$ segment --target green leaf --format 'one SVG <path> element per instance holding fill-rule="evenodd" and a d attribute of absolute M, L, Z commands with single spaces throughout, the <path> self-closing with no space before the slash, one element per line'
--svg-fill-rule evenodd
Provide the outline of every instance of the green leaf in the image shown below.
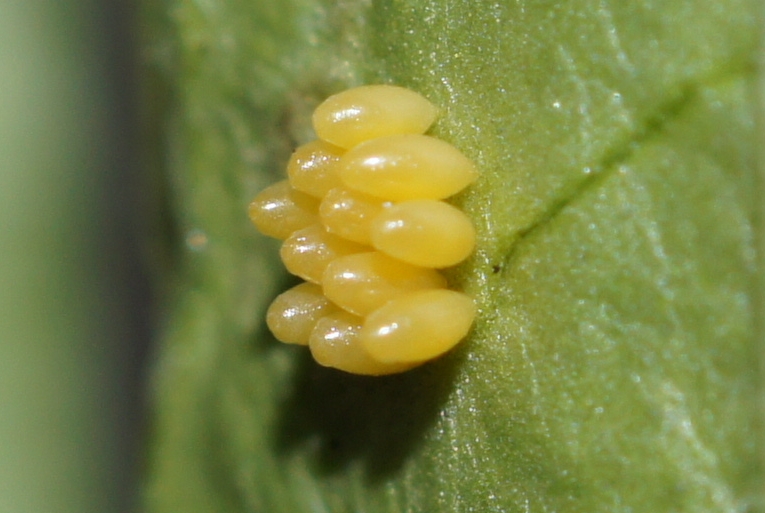
<path fill-rule="evenodd" d="M 580 512 L 763 512 L 760 356 L 758 219 L 756 56 L 761 27 L 756 0 L 510 2 L 443 0 L 321 1 L 167 0 L 150 8 L 149 58 L 167 84 L 166 147 L 180 247 L 173 299 L 154 376 L 156 413 L 145 498 L 152 512 Z M 322 98 L 351 85 L 389 81 L 422 92 L 443 110 L 434 132 L 474 158 L 483 173 L 478 183 L 455 200 L 472 215 L 480 234 L 476 256 L 450 274 L 452 282 L 477 298 L 481 313 L 469 338 L 450 355 L 407 374 L 383 378 L 358 378 L 316 366 L 304 350 L 274 342 L 262 319 L 270 300 L 291 282 L 278 260 L 276 243 L 257 234 L 246 218 L 246 204 L 257 191 L 283 176 L 287 155 L 295 145 L 311 139 L 309 113 Z"/>

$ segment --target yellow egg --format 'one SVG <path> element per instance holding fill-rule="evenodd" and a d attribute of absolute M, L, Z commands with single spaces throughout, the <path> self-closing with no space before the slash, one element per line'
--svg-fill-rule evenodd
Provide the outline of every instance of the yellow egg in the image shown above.
<path fill-rule="evenodd" d="M 370 232 L 370 221 L 381 212 L 384 206 L 384 201 L 378 198 L 344 188 L 336 188 L 329 191 L 320 203 L 319 212 L 322 223 L 328 231 L 349 240 L 364 244 L 371 245 Z"/>
<path fill-rule="evenodd" d="M 265 321 L 276 338 L 287 343 L 307 345 L 318 363 L 360 375 L 385 375 L 409 370 L 448 351 L 468 333 L 476 312 L 474 302 L 466 295 L 446 289 L 447 281 L 436 269 L 457 265 L 471 254 L 475 245 L 475 230 L 465 214 L 442 200 L 459 192 L 477 178 L 477 168 L 458 150 L 446 142 L 424 135 L 436 118 L 437 109 L 421 95 L 400 87 L 380 85 L 354 88 L 329 98 L 314 111 L 313 124 L 319 139 L 297 148 L 287 164 L 288 179 L 263 190 L 250 204 L 249 216 L 262 233 L 284 240 L 279 254 L 288 271 L 308 281 L 280 294 L 269 307 Z"/>
<path fill-rule="evenodd" d="M 417 134 L 426 132 L 436 118 L 437 110 L 432 104 L 418 93 L 401 87 L 386 85 L 370 85 L 350 89 L 330 97 L 317 107 L 313 115 L 314 130 L 320 139 L 347 149 L 351 148 L 364 141 L 380 137 L 397 134 Z"/>
<path fill-rule="evenodd" d="M 417 363 L 432 359 L 448 351 L 467 335 L 475 316 L 476 309 L 472 299 L 465 295 L 451 290 L 441 289 L 415 292 L 389 302 L 370 314 L 366 319 L 359 334 L 361 345 L 374 360 L 390 363 Z"/>
<path fill-rule="evenodd" d="M 322 282 L 324 294 L 332 301 L 342 308 L 357 315 L 364 316 L 391 300 L 413 291 L 446 287 L 446 279 L 436 270 L 411 265 L 378 252 L 366 252 L 340 257 L 330 263 L 324 271 Z"/>
<path fill-rule="evenodd" d="M 458 264 L 470 255 L 475 245 L 475 230 L 469 219 L 461 210 L 444 202 L 432 200 L 417 200 L 396 204 L 382 211 L 371 223 L 371 237 L 373 246 L 380 251 L 400 260 L 423 267 L 444 268 Z"/>
<path fill-rule="evenodd" d="M 330 189 L 339 186 L 341 182 L 336 172 L 336 166 L 344 150 L 321 140 L 317 140 L 306 144 L 298 148 L 292 155 L 288 163 L 287 168 L 290 184 L 295 189 L 321 199 Z"/>
<path fill-rule="evenodd" d="M 319 203 L 316 198 L 295 190 L 290 185 L 288 181 L 284 180 L 271 185 L 256 196 L 250 204 L 248 210 L 250 219 L 261 233 L 281 240 L 285 239 L 296 231 L 319 222 L 318 209 Z"/>
<path fill-rule="evenodd" d="M 365 375 L 383 375 L 401 372 L 407 370 L 414 365 L 406 363 L 385 364 L 371 358 L 364 350 L 359 343 L 358 336 L 363 320 L 359 317 L 343 311 L 338 311 L 319 320 L 311 334 L 309 344 L 310 351 L 316 362 L 323 366 L 335 368 L 349 373 Z"/>
<path fill-rule="evenodd" d="M 322 274 L 329 263 L 338 257 L 370 250 L 370 248 L 347 240 L 327 232 L 322 226 L 317 224 L 297 231 L 284 241 L 280 251 L 281 259 L 289 272 L 306 280 L 315 283 L 321 283 Z"/>
<path fill-rule="evenodd" d="M 423 135 L 394 135 L 365 142 L 348 151 L 339 161 L 337 172 L 343 183 L 349 188 L 378 197 L 394 201 L 418 199 L 443 199 L 455 194 L 463 189 L 477 178 L 477 170 L 470 160 L 450 144 L 435 138 Z"/>
<path fill-rule="evenodd" d="M 312 283 L 302 283 L 277 296 L 268 309 L 266 319 L 267 324 L 274 337 L 280 341 L 285 343 L 307 345 L 312 331 L 317 321 L 328 314 L 338 311 L 338 307 L 331 303 L 324 295 L 320 286 Z"/>

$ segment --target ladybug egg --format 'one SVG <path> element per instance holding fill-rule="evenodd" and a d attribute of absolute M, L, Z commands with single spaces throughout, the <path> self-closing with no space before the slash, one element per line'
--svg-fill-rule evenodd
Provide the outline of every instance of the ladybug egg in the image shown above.
<path fill-rule="evenodd" d="M 317 321 L 322 317 L 339 310 L 324 295 L 320 286 L 310 283 L 302 283 L 279 295 L 272 303 L 267 311 L 266 320 L 268 326 L 273 335 L 280 341 L 285 343 L 307 345 L 312 331 Z"/>
<path fill-rule="evenodd" d="M 295 189 L 321 199 L 330 189 L 342 185 L 335 170 L 338 161 L 344 150 L 323 141 L 317 140 L 306 144 L 298 148 L 292 155 L 288 163 L 287 168 L 290 184 Z"/>
<path fill-rule="evenodd" d="M 455 265 L 469 256 L 475 247 L 475 231 L 473 225 L 464 213 L 455 207 L 444 202 L 431 200 L 417 200 L 396 204 L 382 211 L 371 223 L 371 237 L 374 248 L 393 257 L 417 266 L 436 268 L 443 268 Z"/>
<path fill-rule="evenodd" d="M 375 85 L 355 88 L 332 96 L 316 108 L 312 122 L 319 139 L 296 148 L 287 165 L 288 179 L 266 188 L 249 205 L 249 217 L 263 234 L 283 240 L 280 254 L 287 271 L 307 281 L 279 295 L 268 308 L 266 322 L 273 335 L 282 342 L 308 346 L 315 360 L 321 365 L 360 375 L 384 375 L 407 371 L 448 351 L 467 335 L 477 310 L 471 298 L 447 288 L 447 279 L 437 270 L 459 264 L 473 252 L 476 240 L 475 229 L 466 214 L 443 200 L 463 190 L 478 177 L 476 167 L 454 146 L 425 134 L 434 121 L 438 110 L 421 95 L 397 86 Z"/>
<path fill-rule="evenodd" d="M 330 262 L 338 257 L 369 250 L 369 248 L 334 235 L 327 232 L 322 226 L 317 224 L 298 231 L 294 233 L 283 242 L 280 252 L 281 259 L 289 272 L 311 282 L 320 283 L 324 270 Z"/>
<path fill-rule="evenodd" d="M 250 204 L 248 211 L 250 219 L 260 232 L 268 236 L 283 240 L 290 236 L 293 232 L 319 222 L 318 213 L 319 201 L 315 198 L 293 189 L 288 181 L 284 180 L 271 185 L 256 196 Z"/>
<path fill-rule="evenodd" d="M 441 140 L 426 135 L 395 135 L 365 142 L 348 151 L 340 160 L 337 171 L 341 179 L 347 187 L 372 195 L 394 201 L 417 199 L 443 199 L 455 194 L 463 189 L 477 178 L 477 171 L 472 162 L 453 146 Z"/>
<path fill-rule="evenodd" d="M 441 355 L 452 348 L 467 334 L 474 319 L 476 311 L 473 301 L 467 296 L 458 292 L 443 289 L 415 292 L 389 302 L 368 316 L 359 335 L 362 346 L 371 357 L 382 362 L 393 363 L 414 363 L 427 361 Z"/>
<path fill-rule="evenodd" d="M 351 148 L 364 141 L 380 137 L 397 134 L 422 134 L 429 128 L 436 118 L 437 110 L 431 103 L 419 94 L 401 87 L 386 85 L 371 85 L 350 89 L 330 97 L 317 107 L 313 115 L 313 125 L 318 138 L 346 149 Z"/>
<path fill-rule="evenodd" d="M 371 244 L 370 233 L 370 221 L 384 209 L 384 202 L 378 198 L 344 188 L 335 188 L 328 192 L 319 206 L 319 213 L 322 223 L 328 231 L 352 241 L 367 245 Z"/>
<path fill-rule="evenodd" d="M 327 266 L 322 279 L 323 293 L 332 301 L 344 309 L 357 315 L 364 316 L 391 300 L 413 291 L 446 287 L 446 280 L 440 273 L 434 270 L 411 265 L 389 257 L 378 252 L 370 252 L 350 255 L 336 259 Z"/>
<path fill-rule="evenodd" d="M 346 312 L 338 311 L 319 320 L 310 336 L 309 347 L 313 357 L 319 364 L 328 367 L 332 367 L 349 373 L 365 375 L 382 375 L 402 372 L 414 366 L 407 363 L 386 364 L 375 360 L 369 356 L 359 344 L 358 335 L 364 319 Z"/>

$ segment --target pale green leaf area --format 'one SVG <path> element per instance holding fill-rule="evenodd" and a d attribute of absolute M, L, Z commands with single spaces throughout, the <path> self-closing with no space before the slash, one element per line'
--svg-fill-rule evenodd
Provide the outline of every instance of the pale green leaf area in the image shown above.
<path fill-rule="evenodd" d="M 760 25 L 756 0 L 503 2 L 464 0 L 302 1 L 191 0 L 158 3 L 147 16 L 154 24 L 147 57 L 169 85 L 166 152 L 182 249 L 171 312 L 155 372 L 156 414 L 146 493 L 150 512 L 169 512 L 746 512 L 763 511 L 757 314 L 757 275 L 756 60 Z M 477 297 L 481 313 L 469 338 L 448 356 L 407 374 L 384 378 L 354 377 L 316 366 L 303 348 L 286 347 L 272 340 L 262 318 L 269 301 L 292 282 L 278 262 L 278 243 L 257 234 L 246 217 L 246 204 L 257 191 L 281 177 L 290 149 L 311 138 L 309 115 L 321 98 L 353 85 L 380 82 L 400 84 L 422 92 L 443 110 L 434 131 L 479 163 L 481 180 L 455 200 L 475 219 L 480 239 L 475 256 L 449 274 L 454 284 Z"/>

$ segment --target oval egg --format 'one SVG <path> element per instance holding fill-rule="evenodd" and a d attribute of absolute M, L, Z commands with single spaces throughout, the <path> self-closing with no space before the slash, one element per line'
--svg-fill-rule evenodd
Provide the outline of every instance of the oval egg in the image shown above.
<path fill-rule="evenodd" d="M 362 346 L 373 359 L 389 363 L 416 363 L 430 360 L 448 351 L 466 336 L 474 320 L 476 309 L 472 299 L 465 295 L 451 290 L 429 290 L 412 293 L 391 301 L 370 314 L 366 319 L 359 335 Z"/>
<path fill-rule="evenodd" d="M 436 118 L 437 110 L 425 97 L 399 86 L 371 85 L 351 89 L 330 97 L 315 109 L 312 122 L 319 139 L 296 148 L 287 165 L 288 178 L 262 191 L 249 205 L 250 219 L 262 233 L 283 240 L 280 254 L 287 271 L 308 281 L 281 293 L 267 309 L 266 324 L 277 339 L 286 343 L 307 345 L 317 363 L 355 374 L 378 376 L 406 371 L 451 350 L 469 331 L 477 310 L 469 296 L 447 289 L 447 281 L 438 270 L 461 263 L 474 250 L 476 234 L 472 223 L 461 210 L 441 200 L 458 193 L 477 178 L 477 168 L 458 150 L 447 142 L 424 135 Z"/>
<path fill-rule="evenodd" d="M 320 140 L 316 140 L 299 147 L 291 156 L 287 166 L 287 171 L 290 183 L 294 189 L 321 199 L 330 189 L 342 185 L 336 170 L 337 164 L 345 150 Z"/>
<path fill-rule="evenodd" d="M 385 202 L 378 198 L 342 187 L 330 190 L 322 200 L 319 206 L 319 214 L 322 223 L 329 232 L 355 242 L 371 245 L 370 230 L 370 222 L 383 210 Z"/>
<path fill-rule="evenodd" d="M 371 140 L 360 144 L 343 155 L 338 164 L 337 173 L 344 184 L 350 188 L 374 196 L 393 201 L 400 201 L 416 199 L 443 199 L 455 194 L 463 189 L 477 178 L 477 170 L 470 160 L 450 144 L 430 136 L 420 135 L 397 135 Z"/>
<path fill-rule="evenodd" d="M 295 232 L 284 241 L 280 250 L 281 259 L 289 272 L 306 280 L 315 283 L 320 283 L 324 270 L 330 262 L 338 257 L 370 250 L 370 248 L 347 240 L 329 233 L 322 226 L 317 224 Z"/>
<path fill-rule="evenodd" d="M 370 357 L 359 343 L 358 336 L 363 322 L 362 318 L 343 311 L 338 311 L 319 320 L 311 334 L 309 342 L 309 347 L 315 361 L 324 367 L 331 367 L 350 373 L 362 375 L 384 375 L 402 372 L 414 366 L 407 363 L 384 364 Z"/>
<path fill-rule="evenodd" d="M 411 265 L 378 252 L 368 252 L 349 255 L 335 259 L 326 267 L 322 280 L 323 292 L 329 299 L 345 310 L 357 315 L 365 316 L 389 301 L 413 291 L 442 288 L 446 288 L 446 279 L 436 270 Z"/>
<path fill-rule="evenodd" d="M 296 231 L 319 222 L 318 210 L 320 202 L 315 198 L 292 188 L 286 179 L 271 185 L 259 193 L 251 202 L 248 209 L 250 219 L 260 232 L 268 236 L 283 240 Z"/>
<path fill-rule="evenodd" d="M 444 202 L 431 200 L 419 200 L 399 203 L 384 210 L 372 221 L 370 234 L 373 246 L 388 255 L 414 265 L 433 268 L 444 268 L 458 264 L 471 254 L 475 245 L 475 230 L 469 219 L 461 210 Z"/>
<path fill-rule="evenodd" d="M 424 133 L 436 119 L 437 109 L 430 102 L 418 93 L 401 87 L 386 85 L 370 85 L 353 88 L 331 96 L 316 108 L 313 115 L 313 124 L 315 132 L 320 139 L 343 148 L 349 149 L 364 141 L 394 134 L 413 134 Z"/>
<path fill-rule="evenodd" d="M 274 337 L 284 343 L 307 345 L 312 331 L 317 321 L 328 314 L 338 311 L 337 307 L 324 295 L 321 286 L 311 283 L 302 283 L 279 295 L 271 304 L 267 312 L 266 319 L 267 324 Z"/>

